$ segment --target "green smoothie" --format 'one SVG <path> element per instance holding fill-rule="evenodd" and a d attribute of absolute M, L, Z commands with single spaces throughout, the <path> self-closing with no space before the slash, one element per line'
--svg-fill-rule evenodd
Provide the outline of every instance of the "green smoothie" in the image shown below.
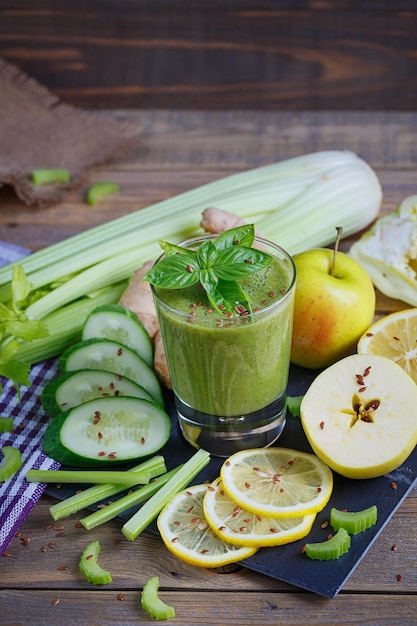
<path fill-rule="evenodd" d="M 154 289 L 159 320 L 174 391 L 181 402 L 200 412 L 215 416 L 238 416 L 256 412 L 265 408 L 285 393 L 287 383 L 290 357 L 293 302 L 294 269 L 287 259 L 275 258 L 269 266 L 240 281 L 249 297 L 252 307 L 252 313 L 236 308 L 237 315 L 232 318 L 222 315 L 211 307 L 203 289 L 198 285 L 181 289 Z"/>

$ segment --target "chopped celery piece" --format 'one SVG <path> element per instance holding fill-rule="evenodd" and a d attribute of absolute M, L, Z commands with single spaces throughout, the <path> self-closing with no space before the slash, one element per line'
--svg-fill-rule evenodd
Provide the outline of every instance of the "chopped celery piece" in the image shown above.
<path fill-rule="evenodd" d="M 132 486 L 138 484 L 147 484 L 152 476 L 146 472 L 139 472 L 104 470 L 39 470 L 33 469 L 26 472 L 26 480 L 29 482 L 38 482 L 77 483 L 112 483 Z"/>
<path fill-rule="evenodd" d="M 79 569 L 86 579 L 93 584 L 106 584 L 111 582 L 112 580 L 111 574 L 100 566 L 97 561 L 100 550 L 100 545 L 98 541 L 94 541 L 85 548 L 81 556 L 79 564 Z"/>
<path fill-rule="evenodd" d="M 146 500 L 153 495 L 177 473 L 181 466 L 170 471 L 164 474 L 148 484 L 123 497 L 99 510 L 81 519 L 80 522 L 88 531 L 108 521 L 124 511 Z"/>
<path fill-rule="evenodd" d="M 366 530 L 375 524 L 377 520 L 377 507 L 374 505 L 369 508 L 354 512 L 348 511 L 344 511 L 333 508 L 331 509 L 330 518 L 330 524 L 336 531 L 341 528 L 343 528 L 351 535 L 355 535 Z"/>
<path fill-rule="evenodd" d="M 0 416 L 0 433 L 3 432 L 11 432 L 13 429 L 13 418 L 9 416 Z"/>
<path fill-rule="evenodd" d="M 88 189 L 87 196 L 87 200 L 88 204 L 94 206 L 104 198 L 109 195 L 119 193 L 119 184 L 109 181 L 101 181 L 94 184 Z"/>
<path fill-rule="evenodd" d="M 169 619 L 175 617 L 175 611 L 174 607 L 168 605 L 161 600 L 158 595 L 159 587 L 159 578 L 155 576 L 148 580 L 143 588 L 141 596 L 141 606 L 151 617 L 158 620 Z"/>
<path fill-rule="evenodd" d="M 133 540 L 154 520 L 165 505 L 177 492 L 185 488 L 210 461 L 210 454 L 206 451 L 201 449 L 196 452 L 170 480 L 153 496 L 122 526 L 122 532 L 128 540 Z"/>
<path fill-rule="evenodd" d="M 32 182 L 36 185 L 40 185 L 56 183 L 66 183 L 70 182 L 70 173 L 67 169 L 61 168 L 42 168 L 38 169 L 34 169 L 32 172 Z"/>
<path fill-rule="evenodd" d="M 337 559 L 348 551 L 350 547 L 350 536 L 342 526 L 332 538 L 322 542 L 310 543 L 305 544 L 305 553 L 309 558 L 319 560 L 333 560 Z"/>
<path fill-rule="evenodd" d="M 4 482 L 11 477 L 18 471 L 22 464 L 22 459 L 20 450 L 17 448 L 9 446 L 4 446 L 1 451 L 4 458 L 3 462 L 0 466 L 0 482 Z"/>
<path fill-rule="evenodd" d="M 94 504 L 106 498 L 108 498 L 124 490 L 126 486 L 119 483 L 110 483 L 106 484 L 99 484 L 86 489 L 67 498 L 51 506 L 49 510 L 52 517 L 56 521 Z M 132 468 L 130 472 L 148 472 L 152 477 L 157 476 L 166 472 L 166 467 L 164 458 L 159 454 Z"/>
<path fill-rule="evenodd" d="M 291 414 L 295 417 L 300 417 L 300 410 L 301 402 L 303 398 L 303 394 L 299 396 L 288 396 L 287 399 L 287 407 Z"/>

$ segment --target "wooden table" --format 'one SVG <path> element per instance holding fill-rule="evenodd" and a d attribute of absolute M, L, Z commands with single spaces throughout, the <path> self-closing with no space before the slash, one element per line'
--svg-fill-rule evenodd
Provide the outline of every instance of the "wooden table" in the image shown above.
<path fill-rule="evenodd" d="M 112 570 L 113 583 L 99 589 L 84 581 L 78 570 L 78 560 L 86 541 L 86 530 L 76 526 L 77 515 L 52 525 L 48 508 L 55 500 L 43 495 L 0 561 L 0 600 L 1 622 L 10 626 L 27 625 L 146 624 L 154 623 L 140 608 L 140 590 L 150 576 L 159 575 L 161 584 L 161 597 L 176 608 L 176 618 L 168 623 L 210 625 L 232 623 L 236 625 L 285 623 L 289 625 L 314 624 L 416 625 L 417 618 L 417 489 L 414 489 L 356 569 L 338 596 L 332 599 L 320 597 L 240 567 L 226 574 L 190 566 L 170 555 L 158 537 L 146 532 L 133 542 L 127 542 L 120 533 L 120 521 L 110 522 L 88 534 L 88 539 L 98 539 L 102 547 L 102 564 Z M 27 208 L 15 198 L 11 189 L 0 189 L 0 239 L 37 249 L 101 223 L 227 174 L 308 152 L 325 149 L 351 149 L 367 160 L 377 171 L 384 189 L 383 211 L 390 210 L 406 196 L 417 193 L 415 172 L 417 164 L 417 113 L 265 113 L 255 112 L 115 111 L 100 114 L 132 117 L 143 125 L 143 140 L 136 150 L 121 160 L 92 170 L 84 187 L 70 193 L 62 204 L 45 209 Z M 121 188 L 120 195 L 89 209 L 83 201 L 86 186 L 104 177 L 117 181 Z M 406 305 L 378 295 L 377 317 Z M 343 241 L 343 248 L 347 249 L 352 241 Z"/>

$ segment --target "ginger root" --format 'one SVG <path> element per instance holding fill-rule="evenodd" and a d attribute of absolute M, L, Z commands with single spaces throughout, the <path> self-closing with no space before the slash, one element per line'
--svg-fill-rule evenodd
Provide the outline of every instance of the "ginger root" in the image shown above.
<path fill-rule="evenodd" d="M 235 214 L 213 207 L 209 207 L 202 212 L 202 219 L 200 223 L 201 226 L 206 232 L 216 234 L 221 233 L 226 230 L 247 224 L 244 220 Z"/>
<path fill-rule="evenodd" d="M 135 271 L 126 289 L 121 296 L 119 300 L 119 304 L 135 313 L 144 326 L 149 335 L 154 348 L 154 369 L 161 383 L 171 390 L 172 385 L 169 373 L 157 316 L 150 284 L 142 278 L 153 265 L 153 261 L 149 261 Z"/>
<path fill-rule="evenodd" d="M 153 265 L 153 261 L 148 261 L 141 267 L 135 271 L 127 287 L 119 299 L 119 304 L 135 313 L 144 326 L 153 342 L 156 335 L 159 331 L 159 326 L 152 294 L 150 284 L 142 278 Z"/>

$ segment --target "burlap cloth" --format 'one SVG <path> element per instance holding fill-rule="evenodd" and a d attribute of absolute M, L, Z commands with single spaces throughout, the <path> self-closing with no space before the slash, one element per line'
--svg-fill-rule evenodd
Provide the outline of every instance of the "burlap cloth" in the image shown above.
<path fill-rule="evenodd" d="M 88 168 L 95 164 L 102 163 L 121 155 L 139 141 L 140 127 L 133 122 L 126 120 L 119 121 L 108 119 L 63 103 L 45 87 L 13 65 L 0 58 L 0 185 L 8 184 L 13 186 L 19 198 L 29 205 L 46 205 L 59 201 L 68 189 L 81 183 Z M 31 183 L 31 172 L 37 168 L 64 168 L 69 170 L 71 175 L 71 184 L 52 184 L 36 186 Z"/>

